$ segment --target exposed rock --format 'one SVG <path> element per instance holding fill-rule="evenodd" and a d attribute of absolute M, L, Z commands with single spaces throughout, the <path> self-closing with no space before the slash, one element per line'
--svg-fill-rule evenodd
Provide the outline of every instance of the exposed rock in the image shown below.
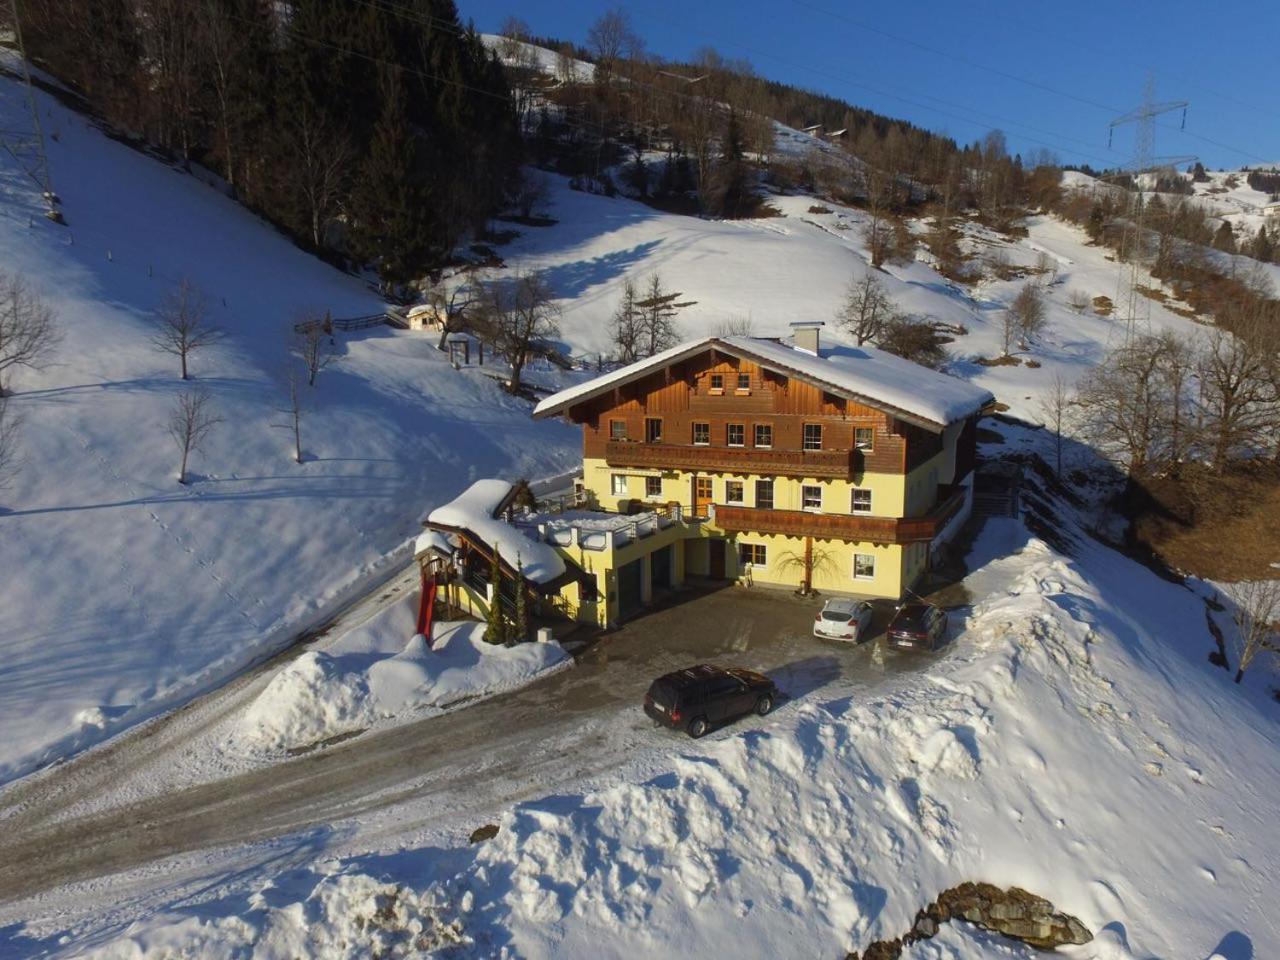
<path fill-rule="evenodd" d="M 488 824 L 477 828 L 470 834 L 469 841 L 472 844 L 491 839 L 497 835 L 499 831 L 498 825 L 494 824 Z"/>
<path fill-rule="evenodd" d="M 912 929 L 899 939 L 877 941 L 869 945 L 860 957 L 856 951 L 848 954 L 847 960 L 899 960 L 903 946 L 934 937 L 941 924 L 954 920 L 963 920 L 982 928 L 1026 943 L 1039 949 L 1052 950 L 1061 945 L 1087 943 L 1093 939 L 1090 931 L 1075 917 L 1055 911 L 1052 903 L 1016 886 L 1005 890 L 987 883 L 965 883 L 945 891 L 932 903 L 917 913 Z"/>

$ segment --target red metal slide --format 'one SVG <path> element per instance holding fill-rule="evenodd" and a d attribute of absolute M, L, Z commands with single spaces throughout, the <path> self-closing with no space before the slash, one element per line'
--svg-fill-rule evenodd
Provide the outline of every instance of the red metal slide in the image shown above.
<path fill-rule="evenodd" d="M 434 578 L 430 578 L 424 570 L 422 577 L 422 583 L 417 621 L 417 633 L 423 635 L 429 647 L 432 642 L 432 625 L 437 586 Z"/>

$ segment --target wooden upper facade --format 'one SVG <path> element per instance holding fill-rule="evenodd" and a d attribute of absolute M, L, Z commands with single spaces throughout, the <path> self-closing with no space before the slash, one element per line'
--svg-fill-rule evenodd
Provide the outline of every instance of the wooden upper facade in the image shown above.
<path fill-rule="evenodd" d="M 852 479 L 863 473 L 905 474 L 942 451 L 942 436 L 870 406 L 832 394 L 811 383 L 764 368 L 751 361 L 712 350 L 678 362 L 574 405 L 568 415 L 584 428 L 584 458 L 604 460 L 611 466 L 805 477 Z"/>

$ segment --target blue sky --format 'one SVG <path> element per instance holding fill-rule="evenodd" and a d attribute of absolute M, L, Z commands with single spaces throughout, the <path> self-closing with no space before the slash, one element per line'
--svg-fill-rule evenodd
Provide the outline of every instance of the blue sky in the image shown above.
<path fill-rule="evenodd" d="M 1160 118 L 1154 153 L 1165 156 L 1197 155 L 1210 168 L 1280 163 L 1280 0 L 1219 0 L 1213 3 L 1078 0 L 1071 2 L 957 0 L 878 4 L 840 0 L 636 0 L 623 4 L 651 52 L 668 59 L 686 58 L 702 45 L 714 46 L 725 58 L 747 58 L 763 76 L 836 95 L 851 102 L 969 142 L 996 126 L 1005 131 L 1012 150 L 1052 149 L 1063 161 L 1115 166 L 1128 160 L 1133 144 L 1133 126 L 1120 130 L 1108 150 L 1107 126 L 1112 116 L 1140 105 L 1148 74 L 1154 78 L 1156 101 L 1191 100 L 1184 132 L 1179 113 Z M 589 26 L 610 4 L 581 0 L 458 0 L 461 17 L 494 32 L 508 14 L 519 15 L 537 33 L 583 42 Z"/>

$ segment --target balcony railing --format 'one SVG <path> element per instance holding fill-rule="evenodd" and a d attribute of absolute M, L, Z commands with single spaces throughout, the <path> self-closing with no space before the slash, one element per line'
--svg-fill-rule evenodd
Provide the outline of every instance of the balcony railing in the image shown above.
<path fill-rule="evenodd" d="M 965 493 L 959 491 L 941 502 L 927 515 L 909 518 L 888 518 L 841 514 L 829 514 L 789 510 L 765 510 L 745 507 L 715 505 L 713 523 L 729 533 L 747 532 L 793 536 L 811 536 L 824 539 L 900 544 L 932 540 L 963 506 Z"/>
<path fill-rule="evenodd" d="M 606 449 L 606 461 L 609 466 L 735 473 L 742 474 L 752 473 L 821 478 L 846 478 L 862 470 L 863 454 L 856 450 L 783 450 L 655 443 L 609 440 Z"/>

